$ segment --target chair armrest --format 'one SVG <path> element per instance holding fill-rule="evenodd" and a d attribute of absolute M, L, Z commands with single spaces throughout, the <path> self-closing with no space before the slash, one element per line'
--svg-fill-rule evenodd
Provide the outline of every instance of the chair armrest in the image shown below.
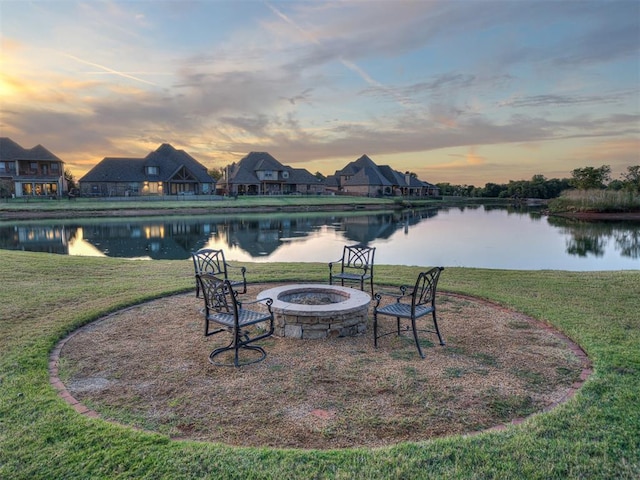
<path fill-rule="evenodd" d="M 273 299 L 268 297 L 259 299 L 253 301 L 241 302 L 240 305 L 241 308 L 247 305 L 257 304 L 258 303 L 266 305 L 268 310 L 270 313 L 272 312 L 271 307 L 273 303 Z"/>
<path fill-rule="evenodd" d="M 228 268 L 231 268 L 240 270 L 241 274 L 244 276 L 246 272 L 246 267 L 242 266 L 242 267 L 235 266 L 225 262 L 225 266 Z"/>
<path fill-rule="evenodd" d="M 336 260 L 332 261 L 334 262 L 329 262 L 329 275 L 331 275 L 331 273 L 333 270 L 333 265 L 337 263 L 339 263 L 341 264 L 344 259 L 344 257 L 343 257 Z"/>
<path fill-rule="evenodd" d="M 376 299 L 376 307 L 378 306 L 383 297 L 388 297 L 395 298 L 398 303 L 403 297 L 410 296 L 411 294 L 407 292 L 408 287 L 404 285 L 399 287 L 401 293 L 386 292 L 384 291 L 376 292 L 373 299 Z"/>

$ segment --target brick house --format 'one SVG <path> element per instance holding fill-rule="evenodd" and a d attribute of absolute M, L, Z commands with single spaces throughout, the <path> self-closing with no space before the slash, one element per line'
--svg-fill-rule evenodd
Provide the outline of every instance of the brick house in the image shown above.
<path fill-rule="evenodd" d="M 29 196 L 60 197 L 65 193 L 67 186 L 64 176 L 64 162 L 40 144 L 27 150 L 7 137 L 0 137 L 0 196 L 31 197 Z"/>
<path fill-rule="evenodd" d="M 325 189 L 322 181 L 305 169 L 285 166 L 268 153 L 264 152 L 251 152 L 237 163 L 233 163 L 225 169 L 223 178 L 218 181 L 218 188 L 221 193 L 233 195 L 316 194 L 324 193 Z"/>
<path fill-rule="evenodd" d="M 106 157 L 79 180 L 81 195 L 86 196 L 126 196 L 203 195 L 215 193 L 216 181 L 208 173 L 206 167 L 183 150 L 178 150 L 169 144 L 162 144 L 158 149 L 143 158 L 122 158 Z"/>
<path fill-rule="evenodd" d="M 423 181 L 408 173 L 402 173 L 393 169 L 389 165 L 377 166 L 367 155 L 363 155 L 359 158 L 348 164 L 342 169 L 337 171 L 326 179 L 326 185 L 327 191 L 352 195 L 369 197 L 394 196 L 426 197 L 439 195 L 439 190 L 436 186 Z"/>

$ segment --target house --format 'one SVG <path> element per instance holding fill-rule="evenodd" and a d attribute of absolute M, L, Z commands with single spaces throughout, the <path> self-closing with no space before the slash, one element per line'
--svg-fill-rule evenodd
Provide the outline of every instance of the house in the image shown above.
<path fill-rule="evenodd" d="M 374 197 L 385 196 L 401 196 L 422 197 L 439 195 L 439 190 L 436 186 L 420 180 L 412 174 L 398 172 L 387 165 L 381 166 L 376 165 L 367 155 L 363 155 L 355 161 L 351 162 L 327 178 L 325 183 L 327 190 L 332 192 L 360 196 Z"/>
<path fill-rule="evenodd" d="M 64 177 L 64 162 L 44 147 L 39 145 L 29 149 L 24 148 L 7 137 L 0 137 L 0 196 L 11 196 L 20 197 L 37 196 L 60 197 L 66 190 L 66 181 Z"/>
<path fill-rule="evenodd" d="M 219 190 L 224 194 L 233 195 L 269 195 L 292 194 L 320 194 L 325 192 L 324 183 L 306 169 L 289 167 L 282 164 L 267 152 L 251 152 L 238 162 L 227 167 L 224 172 L 224 177 L 218 181 Z"/>
<path fill-rule="evenodd" d="M 79 180 L 81 195 L 89 196 L 188 195 L 202 195 L 215 193 L 215 180 L 208 173 L 206 167 L 182 150 L 178 150 L 169 144 L 162 144 L 158 149 L 143 158 L 122 158 L 106 157 Z"/>

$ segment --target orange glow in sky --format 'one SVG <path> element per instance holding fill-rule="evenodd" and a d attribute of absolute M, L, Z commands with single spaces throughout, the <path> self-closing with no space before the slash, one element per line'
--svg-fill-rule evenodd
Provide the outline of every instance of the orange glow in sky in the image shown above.
<path fill-rule="evenodd" d="M 630 166 L 640 164 L 640 3 L 635 1 L 603 2 L 543 2 L 439 1 L 409 2 L 237 1 L 147 2 L 0 1 L 0 134 L 29 149 L 39 143 L 63 160 L 77 179 L 105 157 L 144 157 L 165 142 L 184 150 L 209 168 L 221 168 L 254 151 L 267 151 L 285 165 L 329 175 L 365 154 L 380 165 L 417 173 L 422 181 L 480 185 L 526 179 L 540 173 L 548 178 L 567 178 L 575 167 L 610 165 L 615 179 Z"/>

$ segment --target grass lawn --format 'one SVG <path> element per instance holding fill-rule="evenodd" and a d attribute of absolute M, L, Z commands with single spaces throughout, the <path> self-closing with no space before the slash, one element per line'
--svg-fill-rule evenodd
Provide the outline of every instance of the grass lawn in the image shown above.
<path fill-rule="evenodd" d="M 451 268 L 444 270 L 440 289 L 487 298 L 554 325 L 583 347 L 593 362 L 594 373 L 573 399 L 548 413 L 539 414 L 504 430 L 465 437 L 452 437 L 377 449 L 307 450 L 252 448 L 234 448 L 219 444 L 178 441 L 81 416 L 61 399 L 49 383 L 48 364 L 50 351 L 68 332 L 113 310 L 153 298 L 194 288 L 191 261 L 136 261 L 102 258 L 86 258 L 0 250 L 0 479 L 119 478 L 309 479 L 314 478 L 357 479 L 470 478 L 594 478 L 640 478 L 640 319 L 638 303 L 640 296 L 640 271 L 603 272 L 515 271 Z M 252 281 L 326 281 L 326 264 L 255 264 L 247 264 Z M 399 285 L 416 276 L 417 267 L 380 266 L 376 275 L 387 283 Z"/>
<path fill-rule="evenodd" d="M 188 197 L 161 197 L 129 198 L 125 200 L 113 200 L 106 198 L 79 198 L 71 201 L 64 198 L 58 200 L 31 198 L 25 197 L 0 201 L 0 213 L 7 212 L 29 212 L 40 211 L 45 212 L 58 211 L 67 212 L 127 210 L 143 210 L 166 211 L 184 209 L 200 209 L 206 211 L 226 209 L 244 209 L 249 210 L 257 208 L 273 207 L 273 208 L 294 206 L 311 207 L 317 206 L 328 207 L 347 205 L 385 205 L 389 208 L 393 207 L 396 201 L 390 198 L 377 198 L 338 196 L 302 196 L 290 195 L 288 196 L 241 196 L 235 199 L 226 197 L 214 196 L 210 197 L 202 196 L 192 198 Z M 423 200 L 422 203 L 439 203 L 435 200 Z"/>

